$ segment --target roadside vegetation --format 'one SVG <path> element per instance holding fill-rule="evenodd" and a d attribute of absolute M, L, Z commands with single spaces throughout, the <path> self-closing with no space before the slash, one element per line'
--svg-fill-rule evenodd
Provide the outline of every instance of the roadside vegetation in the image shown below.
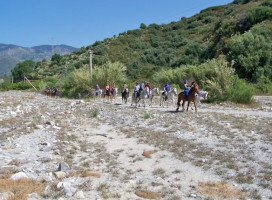
<path fill-rule="evenodd" d="M 97 83 L 103 88 L 107 83 L 111 84 L 115 83 L 120 88 L 125 81 L 131 89 L 136 81 L 151 81 L 153 86 L 162 88 L 166 81 L 170 82 L 172 87 L 182 88 L 182 84 L 184 80 L 196 81 L 200 86 L 201 90 L 208 90 L 212 101 L 224 101 L 228 100 L 239 103 L 250 103 L 253 95 L 272 95 L 271 81 L 272 77 L 272 0 L 236 0 L 232 3 L 222 6 L 210 7 L 189 18 L 182 17 L 179 21 L 161 25 L 155 24 L 146 25 L 142 23 L 137 30 L 129 30 L 111 38 L 107 38 L 102 41 L 97 41 L 91 45 L 80 49 L 68 55 L 63 56 L 56 54 L 52 56 L 51 60 L 45 60 L 35 63 L 31 61 L 25 61 L 16 65 L 12 72 L 15 84 L 4 83 L 0 85 L 0 90 L 21 89 L 30 89 L 29 84 L 19 83 L 25 74 L 30 80 L 40 80 L 33 83 L 41 90 L 50 85 L 45 78 L 51 77 L 64 96 L 76 98 L 90 95 Z M 89 50 L 93 51 L 93 75 L 91 78 L 88 70 L 89 62 Z"/>

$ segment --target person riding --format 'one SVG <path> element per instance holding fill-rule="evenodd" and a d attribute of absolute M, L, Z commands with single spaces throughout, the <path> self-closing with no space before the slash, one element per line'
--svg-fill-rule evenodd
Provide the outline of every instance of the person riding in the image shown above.
<path fill-rule="evenodd" d="M 123 92 L 126 92 L 124 91 L 128 92 L 128 87 L 126 83 L 124 81 L 123 88 Z"/>
<path fill-rule="evenodd" d="M 188 99 L 190 87 L 188 83 L 188 80 L 185 80 L 184 83 L 184 90 L 185 98 Z"/>
<path fill-rule="evenodd" d="M 95 92 L 96 96 L 98 96 L 100 91 L 100 88 L 98 84 L 97 84 L 95 88 Z"/>
<path fill-rule="evenodd" d="M 106 87 L 105 88 L 105 94 L 109 94 L 110 88 L 109 84 L 107 83 Z"/>
<path fill-rule="evenodd" d="M 111 88 L 111 93 L 113 96 L 114 91 L 116 91 L 116 86 L 114 82 L 113 85 Z"/>
<path fill-rule="evenodd" d="M 147 82 L 145 85 L 145 89 L 146 87 L 149 88 L 148 99 L 151 91 L 151 87 L 150 82 Z"/>
<path fill-rule="evenodd" d="M 171 85 L 170 87 L 169 82 L 166 82 L 166 85 L 164 87 L 164 96 L 168 97 L 167 96 L 171 88 Z"/>
<path fill-rule="evenodd" d="M 140 88 L 140 87 L 137 81 L 136 84 L 134 86 L 134 91 L 135 97 L 138 97 L 140 93 L 139 94 Z"/>
<path fill-rule="evenodd" d="M 142 82 L 140 86 L 139 93 L 140 93 L 144 90 L 145 86 L 146 83 L 144 81 L 143 84 Z"/>

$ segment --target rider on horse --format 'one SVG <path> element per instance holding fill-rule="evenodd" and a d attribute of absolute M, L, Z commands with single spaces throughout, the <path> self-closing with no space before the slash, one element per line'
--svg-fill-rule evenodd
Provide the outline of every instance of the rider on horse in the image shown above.
<path fill-rule="evenodd" d="M 164 96 L 167 97 L 169 90 L 170 92 L 171 86 L 169 84 L 169 82 L 166 82 L 166 85 L 164 87 Z"/>
<path fill-rule="evenodd" d="M 97 84 L 95 89 L 95 93 L 97 97 L 99 94 L 100 88 L 98 84 Z"/>
<path fill-rule="evenodd" d="M 144 82 L 140 84 L 139 93 L 140 93 L 144 90 L 146 82 Z"/>
<path fill-rule="evenodd" d="M 113 96 L 114 92 L 115 90 L 116 92 L 116 87 L 115 82 L 111 88 L 111 93 Z"/>
<path fill-rule="evenodd" d="M 107 84 L 105 88 L 105 95 L 109 94 L 110 88 L 109 84 Z"/>
<path fill-rule="evenodd" d="M 128 87 L 126 83 L 124 81 L 123 88 L 123 92 L 127 91 L 128 93 Z"/>
<path fill-rule="evenodd" d="M 140 96 L 140 85 L 139 87 L 138 82 L 136 82 L 136 84 L 134 86 L 134 90 L 135 98 Z"/>
<path fill-rule="evenodd" d="M 190 87 L 188 83 L 188 80 L 185 80 L 184 83 L 184 94 L 186 99 L 188 99 Z M 192 84 L 193 84 L 193 83 L 192 82 Z"/>
<path fill-rule="evenodd" d="M 145 89 L 146 87 L 150 89 L 149 90 L 148 97 L 149 97 L 151 89 L 150 81 L 149 83 L 148 81 L 145 85 Z"/>

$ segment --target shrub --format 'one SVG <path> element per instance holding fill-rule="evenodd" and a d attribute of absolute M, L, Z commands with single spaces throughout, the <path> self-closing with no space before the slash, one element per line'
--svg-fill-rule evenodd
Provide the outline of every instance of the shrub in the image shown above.
<path fill-rule="evenodd" d="M 95 108 L 91 109 L 91 116 L 92 118 L 96 118 L 98 116 L 99 112 L 98 108 Z"/>
<path fill-rule="evenodd" d="M 252 98 L 254 93 L 254 89 L 253 87 L 248 85 L 245 80 L 241 79 L 238 78 L 238 76 L 234 76 L 232 81 L 233 85 L 233 86 L 230 90 L 230 96 L 229 98 L 232 102 L 239 103 L 247 104 L 252 102 Z"/>
<path fill-rule="evenodd" d="M 270 78 L 263 75 L 259 78 L 257 85 L 256 83 L 255 88 L 257 89 L 257 93 L 266 94 L 272 94 L 272 83 L 270 79 L 268 79 Z"/>

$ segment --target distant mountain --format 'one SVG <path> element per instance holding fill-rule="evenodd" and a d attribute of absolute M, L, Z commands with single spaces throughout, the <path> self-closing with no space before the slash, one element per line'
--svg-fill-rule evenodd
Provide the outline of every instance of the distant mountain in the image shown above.
<path fill-rule="evenodd" d="M 10 74 L 11 69 L 18 63 L 27 60 L 40 61 L 44 59 L 51 59 L 51 56 L 56 53 L 61 55 L 68 54 L 78 49 L 76 48 L 65 45 L 46 45 L 36 46 L 28 48 L 29 47 L 23 47 L 15 45 L 7 44 L 0 44 L 0 75 L 6 74 Z"/>

